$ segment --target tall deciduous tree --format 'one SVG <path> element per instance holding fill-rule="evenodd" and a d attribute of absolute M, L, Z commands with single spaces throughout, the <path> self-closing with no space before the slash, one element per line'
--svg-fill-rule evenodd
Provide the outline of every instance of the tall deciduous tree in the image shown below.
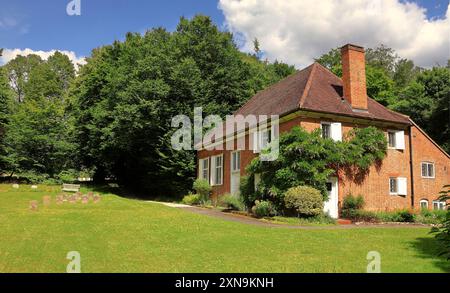
<path fill-rule="evenodd" d="M 3 160 L 8 170 L 14 172 L 34 172 L 54 176 L 66 169 L 72 167 L 72 159 L 76 149 L 76 145 L 73 141 L 72 126 L 72 121 L 67 112 L 66 102 L 64 98 L 67 94 L 67 88 L 74 76 L 74 68 L 67 56 L 56 52 L 47 62 L 36 56 L 17 57 L 6 65 L 15 98 L 9 114 L 4 141 L 5 155 Z"/>
<path fill-rule="evenodd" d="M 78 119 L 77 128 L 81 162 L 86 166 L 96 168 L 96 179 L 112 176 L 118 178 L 121 183 L 130 188 L 151 190 L 153 194 L 177 194 L 185 191 L 190 187 L 195 176 L 195 151 L 173 151 L 170 142 L 171 134 L 176 130 L 171 127 L 172 117 L 181 114 L 192 116 L 194 107 L 203 107 L 204 114 L 226 115 L 234 111 L 256 92 L 294 69 L 279 63 L 275 65 L 264 65 L 254 57 L 239 52 L 230 33 L 221 31 L 214 25 L 209 17 L 199 15 L 191 19 L 181 18 L 175 32 L 171 33 L 161 28 L 148 31 L 144 36 L 129 33 L 124 42 L 118 42 L 95 50 L 77 77 L 71 92 Z M 266 73 L 259 77 L 257 67 Z"/>

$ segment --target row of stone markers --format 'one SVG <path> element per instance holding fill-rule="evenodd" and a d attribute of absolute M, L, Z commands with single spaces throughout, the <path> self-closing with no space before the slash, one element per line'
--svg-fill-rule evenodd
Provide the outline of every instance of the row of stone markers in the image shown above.
<path fill-rule="evenodd" d="M 61 194 L 56 196 L 55 200 L 57 205 L 60 205 L 64 203 L 70 203 L 74 204 L 80 202 L 83 204 L 87 204 L 91 201 L 94 203 L 99 203 L 101 200 L 101 196 L 92 192 L 88 192 L 88 193 L 83 195 L 79 192 L 71 195 L 69 194 Z M 44 196 L 42 200 L 42 204 L 46 207 L 51 205 L 52 201 L 52 196 Z M 36 200 L 32 200 L 34 201 L 30 201 L 30 210 L 37 211 L 40 203 Z"/>

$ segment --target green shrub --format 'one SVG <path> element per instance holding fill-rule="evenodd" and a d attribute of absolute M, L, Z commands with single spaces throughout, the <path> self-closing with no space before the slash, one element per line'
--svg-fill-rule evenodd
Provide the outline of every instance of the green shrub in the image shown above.
<path fill-rule="evenodd" d="M 450 210 L 447 206 L 447 210 L 445 212 L 445 217 L 442 221 L 438 227 L 433 227 L 431 232 L 435 234 L 436 239 L 441 243 L 441 246 L 439 255 L 446 257 L 449 262 L 450 260 Z M 439 194 L 439 200 L 447 202 L 450 198 L 450 185 L 444 185 L 442 190 Z"/>
<path fill-rule="evenodd" d="M 233 210 L 240 211 L 244 210 L 244 204 L 240 198 L 240 197 L 229 194 L 225 194 L 219 198 L 219 205 L 226 208 Z"/>
<path fill-rule="evenodd" d="M 52 178 L 47 178 L 49 179 L 45 179 L 42 183 L 42 184 L 47 185 L 59 185 L 63 182 L 60 180 Z"/>
<path fill-rule="evenodd" d="M 240 178 L 240 195 L 244 204 L 247 209 L 249 209 L 253 207 L 256 200 L 256 195 L 254 185 L 254 175 L 249 175 L 251 176 L 244 176 Z"/>
<path fill-rule="evenodd" d="M 74 183 L 78 178 L 78 173 L 76 170 L 70 169 L 69 170 L 65 170 L 58 174 L 57 178 L 64 183 Z"/>
<path fill-rule="evenodd" d="M 399 222 L 414 222 L 415 218 L 415 216 L 411 211 L 407 210 L 404 210 L 396 212 L 396 221 Z"/>
<path fill-rule="evenodd" d="M 24 180 L 32 184 L 41 184 L 50 177 L 49 176 L 48 174 L 39 174 L 32 171 L 27 171 L 29 172 L 25 172 L 18 174 L 20 180 Z"/>
<path fill-rule="evenodd" d="M 193 188 L 196 192 L 201 198 L 202 201 L 206 202 L 209 198 L 212 188 L 207 180 L 203 179 L 198 179 L 194 181 Z"/>
<path fill-rule="evenodd" d="M 368 211 L 364 210 L 356 210 L 355 217 L 354 219 L 357 221 L 366 222 L 378 222 L 379 220 L 379 219 L 375 212 Z"/>
<path fill-rule="evenodd" d="M 185 198 L 182 199 L 182 203 L 188 205 L 199 205 L 201 202 L 201 196 L 197 194 L 189 194 L 183 197 Z"/>
<path fill-rule="evenodd" d="M 344 198 L 342 206 L 342 210 L 352 210 L 350 209 L 356 210 L 360 210 L 364 207 L 365 203 L 364 198 L 360 195 L 359 195 L 356 197 L 354 197 L 351 193 Z"/>
<path fill-rule="evenodd" d="M 446 216 L 447 211 L 443 210 L 433 210 L 433 211 L 426 209 L 422 209 L 419 214 L 415 215 L 415 222 L 425 224 L 438 224 L 444 221 Z"/>
<path fill-rule="evenodd" d="M 259 200 L 255 201 L 255 206 L 253 206 L 252 211 L 252 213 L 256 216 L 260 218 L 263 217 L 269 217 L 274 216 L 277 214 L 275 209 L 272 203 L 268 201 L 257 201 Z"/>
<path fill-rule="evenodd" d="M 323 211 L 323 197 L 320 191 L 312 187 L 306 186 L 299 186 L 291 188 L 285 193 L 284 200 L 285 207 L 288 214 L 295 214 L 301 217 L 309 217 L 316 216 L 320 215 Z"/>

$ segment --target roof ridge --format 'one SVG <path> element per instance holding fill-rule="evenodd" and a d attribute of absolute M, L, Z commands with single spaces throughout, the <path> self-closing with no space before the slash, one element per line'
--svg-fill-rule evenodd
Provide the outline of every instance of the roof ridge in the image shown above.
<path fill-rule="evenodd" d="M 314 64 L 312 64 L 300 70 L 295 70 L 297 71 L 283 78 L 267 87 L 258 91 L 252 96 L 241 106 L 232 113 L 235 114 L 242 109 L 254 98 L 260 93 L 265 91 L 269 90 L 274 87 L 280 83 L 285 81 L 285 80 L 298 74 L 306 70 L 313 65 Z"/>
<path fill-rule="evenodd" d="M 307 82 L 304 89 L 301 97 L 300 98 L 298 105 L 299 108 L 301 108 L 307 95 L 309 94 L 309 92 L 313 78 L 312 78 L 316 70 L 317 65 L 316 63 L 318 62 L 315 62 L 311 65 L 306 68 L 308 68 L 311 66 L 312 66 L 311 70 L 309 74 Z"/>

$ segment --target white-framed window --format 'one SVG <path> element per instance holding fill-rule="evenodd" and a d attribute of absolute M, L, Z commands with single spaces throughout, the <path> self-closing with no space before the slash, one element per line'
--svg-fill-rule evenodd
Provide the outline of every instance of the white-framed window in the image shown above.
<path fill-rule="evenodd" d="M 392 195 L 407 195 L 407 179 L 402 177 L 392 177 L 390 178 L 389 179 L 389 193 Z"/>
<path fill-rule="evenodd" d="M 435 172 L 434 163 L 428 162 L 422 162 L 421 165 L 421 173 L 423 178 L 435 178 Z"/>
<path fill-rule="evenodd" d="M 403 150 L 405 149 L 405 144 L 404 131 L 390 130 L 387 131 L 388 144 L 388 148 L 392 149 Z"/>
<path fill-rule="evenodd" d="M 197 176 L 201 179 L 204 179 L 208 181 L 208 183 L 210 178 L 209 165 L 209 158 L 199 159 L 199 176 Z"/>
<path fill-rule="evenodd" d="M 322 138 L 326 139 L 327 138 L 331 138 L 331 124 L 329 123 L 322 122 L 321 125 L 322 134 Z"/>
<path fill-rule="evenodd" d="M 433 209 L 436 210 L 445 210 L 446 204 L 446 202 L 437 200 L 433 201 Z"/>
<path fill-rule="evenodd" d="M 221 185 L 223 184 L 223 154 L 220 155 L 211 157 L 211 184 L 212 186 Z"/>
<path fill-rule="evenodd" d="M 321 122 L 322 137 L 325 138 L 330 138 L 334 140 L 335 141 L 342 141 L 342 125 L 341 123 L 333 122 L 334 123 L 328 122 Z"/>
<path fill-rule="evenodd" d="M 232 152 L 231 159 L 231 168 L 232 172 L 239 172 L 240 170 L 240 161 L 241 153 L 238 151 L 234 152 Z"/>
<path fill-rule="evenodd" d="M 429 200 L 423 199 L 421 200 L 420 201 L 420 208 L 423 209 L 428 209 L 429 202 L 427 201 Z"/>
<path fill-rule="evenodd" d="M 265 130 L 255 131 L 253 134 L 253 140 L 254 148 L 253 146 L 254 153 L 259 153 L 264 149 L 268 147 L 272 140 L 272 133 L 271 129 L 263 129 Z"/>

